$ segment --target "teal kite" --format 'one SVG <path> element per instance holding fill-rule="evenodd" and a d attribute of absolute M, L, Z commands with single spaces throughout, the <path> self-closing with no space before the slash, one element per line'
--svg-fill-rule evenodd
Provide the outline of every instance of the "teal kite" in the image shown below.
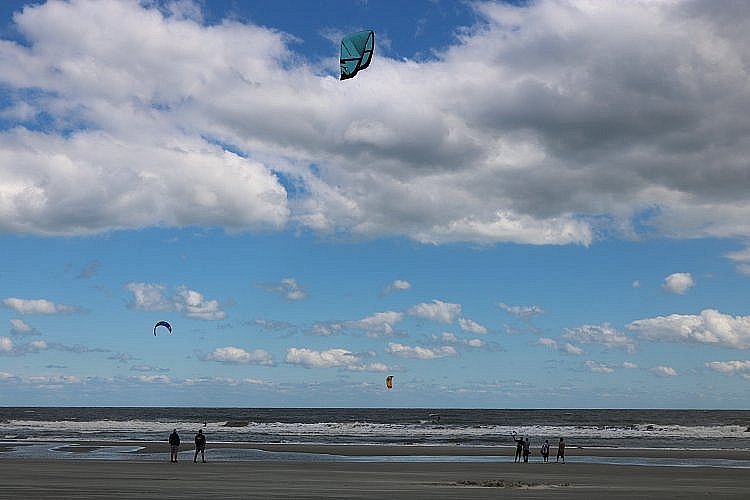
<path fill-rule="evenodd" d="M 374 31 L 361 31 L 344 37 L 341 43 L 341 49 L 340 62 L 341 72 L 340 81 L 354 77 L 359 71 L 368 67 L 372 58 L 374 47 Z"/>

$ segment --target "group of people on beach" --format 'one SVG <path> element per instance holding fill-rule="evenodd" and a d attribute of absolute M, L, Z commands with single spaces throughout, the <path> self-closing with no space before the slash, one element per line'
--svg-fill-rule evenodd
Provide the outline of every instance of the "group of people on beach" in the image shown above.
<path fill-rule="evenodd" d="M 521 436 L 516 438 L 515 431 L 512 436 L 516 444 L 515 463 L 528 463 L 530 453 L 530 438 Z M 201 428 L 194 437 L 195 447 L 194 463 L 197 463 L 198 454 L 200 453 L 202 461 L 205 464 L 205 457 L 206 437 Z M 179 450 L 181 442 L 176 427 L 169 436 L 170 454 L 170 461 L 177 464 Z M 561 437 L 559 440 L 556 461 L 565 463 L 565 440 Z M 549 441 L 545 440 L 540 449 L 540 453 L 543 459 L 543 463 L 549 463 L 550 447 Z"/>
<path fill-rule="evenodd" d="M 529 437 L 523 438 L 523 435 L 517 439 L 514 432 L 513 439 L 516 444 L 516 450 L 514 463 L 521 463 L 521 459 L 524 463 L 528 463 L 528 458 L 531 453 L 530 448 L 530 442 Z M 565 463 L 565 443 L 564 438 L 561 437 L 559 441 L 556 462 L 560 462 Z M 540 449 L 540 453 L 543 459 L 543 463 L 549 463 L 550 446 L 549 441 L 545 440 Z"/>
<path fill-rule="evenodd" d="M 171 463 L 177 463 L 179 450 L 181 441 L 178 433 L 175 428 L 168 438 L 170 449 L 170 459 Z M 195 450 L 194 463 L 197 463 L 198 454 L 200 451 L 202 462 L 205 463 L 205 456 L 206 438 L 201 428 L 196 434 L 194 439 L 195 445 Z"/>

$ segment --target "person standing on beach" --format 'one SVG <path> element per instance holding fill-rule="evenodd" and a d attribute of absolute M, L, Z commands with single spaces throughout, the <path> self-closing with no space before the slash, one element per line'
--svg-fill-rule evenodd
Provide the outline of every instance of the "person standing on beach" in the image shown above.
<path fill-rule="evenodd" d="M 541 446 L 541 450 L 540 451 L 543 458 L 543 463 L 548 463 L 549 453 L 549 444 L 548 440 L 545 440 L 544 444 Z"/>
<path fill-rule="evenodd" d="M 515 438 L 515 432 L 513 435 L 513 440 L 515 441 L 516 445 L 516 451 L 515 456 L 514 463 L 518 463 L 521 461 L 521 457 L 523 448 L 523 436 L 518 439 Z"/>
<path fill-rule="evenodd" d="M 556 462 L 559 462 L 561 458 L 564 465 L 565 461 L 565 443 L 564 438 L 561 437 L 559 442 L 557 456 Z"/>
<path fill-rule="evenodd" d="M 177 460 L 180 443 L 180 438 L 175 428 L 169 437 L 170 451 L 170 459 L 171 463 L 177 463 Z"/>
<path fill-rule="evenodd" d="M 530 451 L 530 442 L 528 437 L 526 437 L 526 439 L 524 443 L 523 444 L 523 459 L 524 463 L 528 463 L 528 459 L 531 452 Z"/>
<path fill-rule="evenodd" d="M 195 436 L 195 450 L 194 463 L 197 463 L 197 457 L 200 450 L 202 461 L 205 464 L 205 454 L 206 438 L 201 428 Z"/>

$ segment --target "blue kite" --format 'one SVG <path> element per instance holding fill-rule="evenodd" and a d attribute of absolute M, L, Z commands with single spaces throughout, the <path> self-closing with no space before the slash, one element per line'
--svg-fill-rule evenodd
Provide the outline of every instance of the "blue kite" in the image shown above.
<path fill-rule="evenodd" d="M 371 61 L 374 49 L 374 32 L 369 30 L 351 34 L 343 38 L 341 45 L 340 63 L 341 71 L 340 81 L 354 77 L 359 71 L 368 67 Z"/>

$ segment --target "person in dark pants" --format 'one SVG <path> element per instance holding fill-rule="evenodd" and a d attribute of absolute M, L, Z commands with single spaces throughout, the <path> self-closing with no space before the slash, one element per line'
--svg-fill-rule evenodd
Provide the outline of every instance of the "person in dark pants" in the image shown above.
<path fill-rule="evenodd" d="M 516 444 L 516 451 L 515 456 L 514 463 L 519 463 L 521 460 L 522 453 L 523 447 L 523 437 L 516 439 L 515 434 L 514 432 L 513 437 L 513 439 Z"/>
<path fill-rule="evenodd" d="M 548 463 L 549 455 L 549 448 L 550 448 L 548 440 L 545 440 L 544 444 L 542 446 L 540 451 L 543 458 L 543 463 Z"/>
<path fill-rule="evenodd" d="M 197 463 L 197 458 L 199 451 L 201 454 L 202 462 L 205 463 L 205 454 L 206 438 L 201 429 L 198 432 L 195 437 L 195 450 L 194 463 Z"/>
<path fill-rule="evenodd" d="M 562 463 L 565 463 L 565 443 L 564 438 L 561 437 L 559 442 L 556 462 L 559 462 L 561 458 L 562 459 Z"/>
<path fill-rule="evenodd" d="M 169 437 L 170 453 L 170 459 L 171 463 L 176 463 L 180 444 L 180 438 L 175 428 Z"/>
<path fill-rule="evenodd" d="M 531 452 L 530 449 L 530 441 L 528 436 L 523 444 L 523 461 L 524 463 L 528 463 L 528 459 Z"/>

